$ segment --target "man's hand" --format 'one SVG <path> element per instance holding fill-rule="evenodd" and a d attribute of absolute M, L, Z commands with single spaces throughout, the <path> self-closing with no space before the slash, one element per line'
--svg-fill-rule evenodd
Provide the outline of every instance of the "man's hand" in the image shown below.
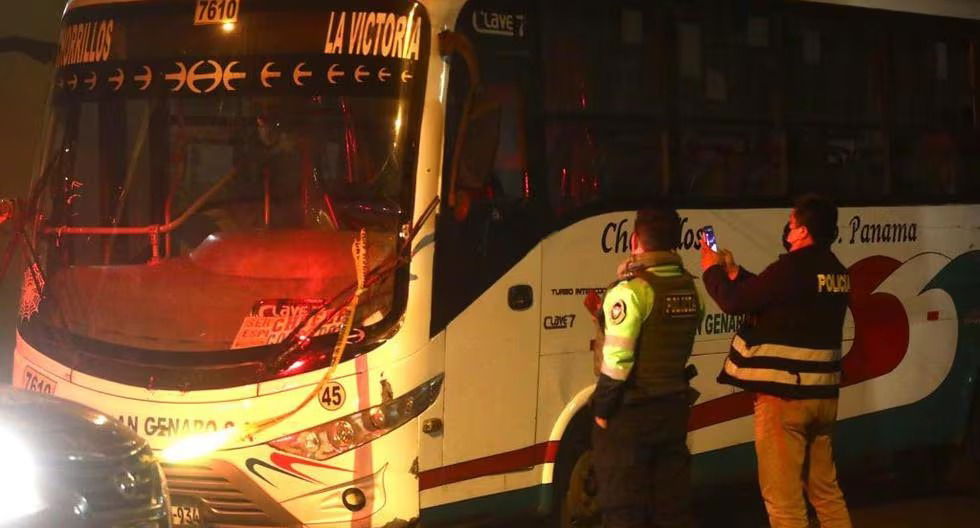
<path fill-rule="evenodd" d="M 710 268 L 716 265 L 720 265 L 724 264 L 722 257 L 720 254 L 712 250 L 706 239 L 706 235 L 702 234 L 701 241 L 701 265 L 702 271 L 706 271 Z"/>
<path fill-rule="evenodd" d="M 598 417 L 595 417 L 595 421 L 596 425 L 602 429 L 608 429 L 608 423 L 607 419 Z"/>
<path fill-rule="evenodd" d="M 626 278 L 629 272 L 629 267 L 633 261 L 631 257 L 621 262 L 617 267 L 617 278 L 621 280 Z"/>
<path fill-rule="evenodd" d="M 593 320 L 597 320 L 598 315 L 602 308 L 602 297 L 598 295 L 595 290 L 590 290 L 584 299 L 583 303 L 590 316 L 592 316 Z"/>
<path fill-rule="evenodd" d="M 730 250 L 723 249 L 718 253 L 722 258 L 722 262 L 726 270 L 729 280 L 735 280 L 739 274 L 740 268 L 735 262 L 734 256 Z"/>

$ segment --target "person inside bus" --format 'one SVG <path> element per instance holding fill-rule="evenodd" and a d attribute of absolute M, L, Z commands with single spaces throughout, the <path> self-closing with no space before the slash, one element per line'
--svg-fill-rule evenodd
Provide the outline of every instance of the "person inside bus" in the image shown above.
<path fill-rule="evenodd" d="M 683 267 L 680 257 L 674 250 L 680 243 L 681 225 L 677 211 L 665 208 L 638 211 L 631 240 L 631 257 L 618 281 L 609 289 L 602 302 L 601 318 L 604 331 L 598 380 L 592 401 L 595 425 L 593 436 L 593 462 L 597 479 L 599 504 L 605 528 L 662 527 L 693 527 L 690 485 L 690 455 L 686 443 L 691 393 L 686 367 L 703 310 L 692 276 Z"/>
<path fill-rule="evenodd" d="M 815 509 L 822 528 L 851 528 L 851 522 L 844 497 L 838 485 L 832 451 L 832 435 L 837 415 L 840 378 L 842 330 L 850 288 L 848 272 L 830 249 L 837 236 L 837 208 L 826 198 L 811 193 L 798 199 L 792 209 L 785 238 L 790 250 L 757 276 L 736 265 L 730 251 L 715 252 L 702 241 L 701 262 L 706 290 L 725 313 L 750 316 L 733 339 L 718 381 L 754 393 L 755 440 L 760 486 L 772 528 L 808 528 L 809 524 L 804 492 Z"/>

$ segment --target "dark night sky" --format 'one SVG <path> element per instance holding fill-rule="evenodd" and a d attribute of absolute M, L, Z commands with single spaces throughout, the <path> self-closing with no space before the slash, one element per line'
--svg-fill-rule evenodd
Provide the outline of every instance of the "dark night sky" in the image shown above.
<path fill-rule="evenodd" d="M 24 196 L 29 181 L 31 169 L 37 154 L 37 146 L 44 114 L 44 105 L 48 92 L 51 67 L 37 63 L 21 54 L 0 53 L 0 161 L 0 197 Z M 60 16 L 66 0 L 0 0 L 4 13 L 0 20 L 0 36 L 21 36 L 52 41 L 56 39 Z M 9 381 L 9 359 L 13 345 L 13 327 L 16 320 L 19 286 L 19 273 L 9 272 L 0 285 L 0 381 Z M 3 232 L 0 236 L 0 248 L 5 247 L 9 237 Z"/>

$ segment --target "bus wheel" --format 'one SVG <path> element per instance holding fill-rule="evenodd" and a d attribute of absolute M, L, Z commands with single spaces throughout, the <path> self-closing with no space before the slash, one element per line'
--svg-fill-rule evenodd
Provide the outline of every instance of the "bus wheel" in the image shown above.
<path fill-rule="evenodd" d="M 581 454 L 572 469 L 568 487 L 561 502 L 561 515 L 560 528 L 584 528 L 601 526 L 601 518 L 596 497 L 596 481 L 591 461 L 592 451 L 588 450 Z"/>
<path fill-rule="evenodd" d="M 602 525 L 596 496 L 597 486 L 591 461 L 592 457 L 590 436 L 591 430 L 591 414 L 581 413 L 572 420 L 562 440 L 555 469 L 556 495 L 556 507 L 553 511 L 551 525 L 556 528 L 597 528 Z"/>

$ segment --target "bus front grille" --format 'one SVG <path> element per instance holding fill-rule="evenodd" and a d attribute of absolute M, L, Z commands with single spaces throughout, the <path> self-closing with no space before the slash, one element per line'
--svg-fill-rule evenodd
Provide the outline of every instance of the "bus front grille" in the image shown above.
<path fill-rule="evenodd" d="M 224 528 L 246 527 L 279 528 L 297 526 L 298 523 L 246 478 L 232 465 L 218 461 L 214 461 L 208 465 L 199 464 L 191 465 L 163 464 L 171 495 L 176 503 L 186 498 L 195 501 L 201 506 L 202 520 L 207 527 Z"/>

